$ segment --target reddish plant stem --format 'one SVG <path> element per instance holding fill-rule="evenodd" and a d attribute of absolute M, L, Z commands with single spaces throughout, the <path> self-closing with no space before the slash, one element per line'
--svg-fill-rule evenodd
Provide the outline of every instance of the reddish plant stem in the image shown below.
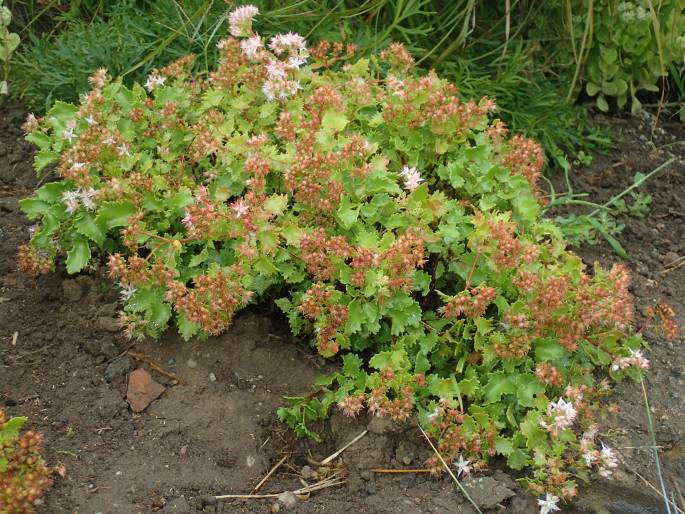
<path fill-rule="evenodd" d="M 475 254 L 475 257 L 465 284 L 465 290 L 469 290 L 470 289 L 470 285 L 480 254 L 479 252 Z"/>

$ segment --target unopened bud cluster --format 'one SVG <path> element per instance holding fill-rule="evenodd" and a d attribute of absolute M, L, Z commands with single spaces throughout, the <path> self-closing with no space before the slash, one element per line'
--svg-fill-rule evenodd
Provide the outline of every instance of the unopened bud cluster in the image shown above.
<path fill-rule="evenodd" d="M 50 476 L 50 470 L 46 467 L 41 455 L 43 436 L 35 431 L 27 431 L 20 435 L 10 434 L 9 424 L 12 420 L 6 418 L 5 413 L 0 410 L 0 474 L 0 512 L 4 514 L 30 514 L 34 512 L 33 506 L 36 501 L 52 484 Z"/>

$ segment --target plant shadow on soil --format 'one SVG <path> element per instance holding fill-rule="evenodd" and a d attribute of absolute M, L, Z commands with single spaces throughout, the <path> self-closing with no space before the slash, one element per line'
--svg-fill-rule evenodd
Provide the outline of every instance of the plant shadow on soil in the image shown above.
<path fill-rule="evenodd" d="M 31 167 L 32 151 L 18 128 L 25 114 L 20 106 L 11 105 L 0 112 L 0 234 L 3 240 L 0 259 L 0 406 L 11 415 L 29 415 L 30 426 L 45 433 L 45 456 L 50 464 L 64 463 L 67 477 L 58 479 L 37 508 L 38 513 L 108 513 L 271 512 L 279 509 L 305 513 L 466 513 L 475 512 L 449 479 L 422 474 L 377 474 L 371 468 L 420 468 L 431 452 L 416 426 L 399 426 L 377 419 L 350 420 L 337 413 L 317 427 L 324 438 L 321 444 L 296 439 L 275 417 L 284 395 L 307 395 L 314 378 L 334 367 L 291 339 L 280 321 L 252 309 L 239 315 L 230 331 L 207 342 L 184 342 L 171 330 L 158 341 L 130 342 L 119 333 L 115 317 L 118 307 L 116 289 L 96 272 L 71 278 L 62 269 L 34 280 L 21 275 L 16 266 L 16 247 L 28 240 L 29 223 L 19 211 L 18 200 L 30 194 L 38 182 Z M 603 119 L 612 127 L 619 144 L 616 150 L 571 175 L 576 191 L 589 191 L 593 200 L 604 201 L 630 184 L 635 171 L 647 172 L 674 155 L 681 160 L 641 189 L 653 196 L 652 210 L 646 219 L 625 218 L 626 229 L 619 239 L 628 253 L 637 308 L 637 323 L 652 344 L 649 354 L 653 368 L 646 380 L 665 474 L 671 490 L 685 492 L 685 370 L 678 343 L 667 343 L 651 330 L 642 312 L 659 299 L 673 306 L 680 324 L 685 325 L 685 266 L 667 271 L 669 263 L 685 255 L 685 163 L 685 130 L 682 125 L 667 126 L 651 140 L 649 124 L 639 119 Z M 601 439 L 621 452 L 624 463 L 612 482 L 593 480 L 573 506 L 563 506 L 563 512 L 612 513 L 662 513 L 663 503 L 638 475 L 657 485 L 640 384 L 619 384 L 614 399 L 623 409 L 607 421 L 612 428 Z M 259 492 L 279 492 L 302 487 L 297 475 L 317 468 L 316 464 L 368 427 L 369 433 L 341 455 L 348 476 L 345 485 L 316 492 L 289 509 L 275 499 L 222 502 L 211 501 L 214 494 L 248 493 L 283 455 L 290 456 Z M 537 512 L 535 499 L 522 491 L 497 462 L 491 471 L 468 483 L 472 494 L 485 510 L 523 514 Z M 128 349 L 141 352 L 188 383 L 173 386 L 168 379 L 151 369 L 153 377 L 168 388 L 143 414 L 132 414 L 125 400 L 127 372 L 146 365 L 127 356 Z M 618 259 L 606 243 L 577 250 L 589 266 L 596 260 L 607 266 Z"/>

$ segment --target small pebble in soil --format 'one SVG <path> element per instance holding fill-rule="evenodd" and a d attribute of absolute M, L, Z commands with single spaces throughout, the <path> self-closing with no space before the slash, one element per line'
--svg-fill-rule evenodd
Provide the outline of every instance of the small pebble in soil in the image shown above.
<path fill-rule="evenodd" d="M 298 502 L 297 498 L 293 492 L 289 491 L 281 493 L 278 497 L 279 502 L 281 502 L 285 508 L 292 508 L 296 506 Z"/>
<path fill-rule="evenodd" d="M 197 366 L 197 361 L 192 358 L 189 358 L 186 363 L 189 368 L 196 368 Z"/>
<path fill-rule="evenodd" d="M 208 377 L 210 382 L 216 382 L 217 379 L 215 374 L 213 373 L 209 373 L 209 377 Z"/>
<path fill-rule="evenodd" d="M 464 486 L 469 493 L 474 502 L 482 509 L 488 509 L 496 507 L 499 503 L 515 495 L 514 491 L 510 489 L 503 483 L 491 477 L 469 477 L 462 482 Z"/>

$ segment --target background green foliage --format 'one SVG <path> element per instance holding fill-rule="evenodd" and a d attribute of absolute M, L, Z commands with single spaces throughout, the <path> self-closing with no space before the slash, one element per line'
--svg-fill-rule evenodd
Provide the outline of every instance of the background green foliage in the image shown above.
<path fill-rule="evenodd" d="M 153 67 L 170 62 L 192 51 L 203 55 L 205 63 L 216 60 L 216 44 L 222 32 L 216 30 L 222 25 L 225 8 L 221 4 L 197 0 L 189 0 L 181 4 L 171 0 L 161 0 L 142 6 L 130 1 L 114 2 L 102 15 L 88 16 L 61 15 L 61 28 L 55 32 L 35 32 L 27 29 L 23 35 L 28 39 L 25 50 L 15 58 L 13 78 L 17 93 L 31 109 L 42 112 L 58 100 L 74 101 L 89 88 L 88 78 L 97 68 L 104 67 L 115 76 L 124 75 L 129 83 L 136 81 L 141 82 Z"/>
<path fill-rule="evenodd" d="M 11 32 L 8 28 L 11 22 L 11 13 L 9 9 L 3 5 L 3 0 L 0 0 L 0 105 L 8 92 L 8 86 L 7 81 L 9 70 L 10 58 L 17 47 L 20 41 L 18 34 Z"/>
<path fill-rule="evenodd" d="M 582 75 L 585 90 L 589 96 L 596 97 L 596 104 L 601 111 L 609 110 L 608 98 L 614 98 L 621 108 L 631 99 L 631 110 L 636 113 L 642 106 L 636 95 L 638 91 L 660 92 L 661 81 L 668 75 L 670 68 L 678 84 L 682 82 L 682 75 L 677 68 L 682 65 L 685 54 L 685 0 L 646 0 L 636 1 L 594 0 L 569 1 L 572 38 L 567 50 L 573 50 L 578 72 L 584 67 L 584 72 L 576 74 L 578 79 Z"/>
<path fill-rule="evenodd" d="M 460 0 L 449 2 L 430 0 L 409 0 L 323 1 L 304 0 L 286 2 L 264 1 L 256 2 L 262 13 L 262 33 L 267 36 L 278 32 L 295 31 L 312 40 L 328 39 L 354 42 L 367 54 L 386 46 L 393 40 L 404 42 L 423 68 L 433 68 L 459 86 L 465 97 L 489 96 L 496 100 L 503 118 L 511 128 L 541 142 L 549 156 L 560 166 L 569 167 L 563 154 L 581 149 L 588 151 L 607 145 L 609 139 L 589 123 L 584 109 L 564 101 L 569 79 L 561 75 L 539 41 L 568 36 L 560 24 L 561 6 L 537 0 L 525 4 L 513 0 L 507 12 L 504 2 L 489 0 Z M 153 66 L 162 66 L 191 51 L 201 56 L 196 65 L 205 71 L 216 61 L 215 43 L 226 28 L 226 3 L 216 0 L 203 0 L 144 2 L 118 1 L 104 4 L 93 0 L 72 3 L 69 10 L 58 10 L 56 1 L 41 9 L 29 0 L 14 0 L 13 7 L 20 14 L 16 23 L 27 43 L 24 50 L 15 60 L 15 89 L 31 109 L 42 112 L 58 99 L 74 102 L 87 88 L 87 78 L 97 67 L 105 66 L 113 76 L 123 75 L 126 84 L 141 82 Z"/>

